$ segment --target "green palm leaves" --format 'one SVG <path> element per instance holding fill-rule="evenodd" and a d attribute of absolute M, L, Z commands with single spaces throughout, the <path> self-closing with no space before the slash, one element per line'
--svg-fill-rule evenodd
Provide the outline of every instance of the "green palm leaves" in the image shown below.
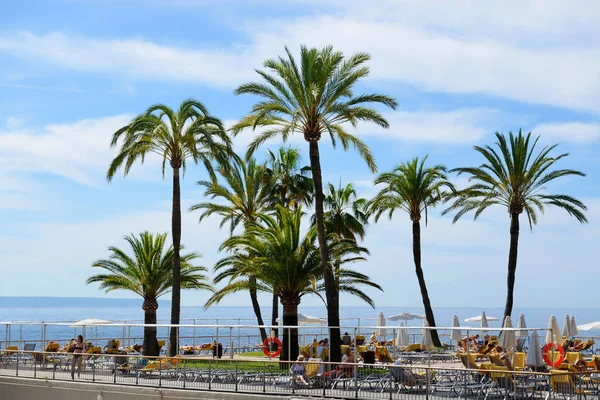
<path fill-rule="evenodd" d="M 565 153 L 554 156 L 549 155 L 558 145 L 546 146 L 536 153 L 539 136 L 532 141 L 531 132 L 524 136 L 521 131 L 516 135 L 509 133 L 508 139 L 500 133 L 496 133 L 497 142 L 495 144 L 496 149 L 488 145 L 483 147 L 475 146 L 475 150 L 484 157 L 485 162 L 478 167 L 457 168 L 452 171 L 469 175 L 469 181 L 474 183 L 460 192 L 452 204 L 445 212 L 456 211 L 455 222 L 466 213 L 473 211 L 475 219 L 491 205 L 505 206 L 510 214 L 526 213 L 531 228 L 537 223 L 538 211 L 543 213 L 547 205 L 554 206 L 562 209 L 582 223 L 588 222 L 583 212 L 587 209 L 582 202 L 566 194 L 546 194 L 546 184 L 556 179 L 570 175 L 585 176 L 582 172 L 568 169 L 550 170 L 554 163 L 569 155 Z"/>
<path fill-rule="evenodd" d="M 115 290 L 127 290 L 135 293 L 144 299 L 143 306 L 146 324 L 156 324 L 156 311 L 158 307 L 157 299 L 162 295 L 170 291 L 173 286 L 173 272 L 172 267 L 174 252 L 171 246 L 166 249 L 165 242 L 168 234 L 153 235 L 147 231 L 136 236 L 132 235 L 124 237 L 132 249 L 133 254 L 129 255 L 124 251 L 114 246 L 108 247 L 111 254 L 108 259 L 102 259 L 93 263 L 92 267 L 104 269 L 104 273 L 94 275 L 87 279 L 87 283 L 100 283 L 100 288 L 108 292 Z M 205 274 L 207 271 L 205 267 L 192 265 L 200 256 L 194 252 L 181 256 L 181 287 L 185 289 L 197 289 L 213 291 Z M 156 327 L 144 327 L 144 354 L 158 356 L 158 349 L 156 339 Z"/>
<path fill-rule="evenodd" d="M 455 168 L 458 173 L 469 175 L 470 186 L 456 193 L 452 204 L 444 212 L 456 211 L 454 222 L 470 211 L 474 211 L 474 219 L 478 218 L 481 213 L 493 205 L 500 205 L 507 208 L 510 219 L 510 242 L 507 281 L 507 296 L 504 317 L 512 315 L 514 289 L 517 261 L 519 230 L 519 215 L 525 211 L 531 230 L 538 220 L 537 211 L 543 213 L 546 206 L 558 207 L 577 219 L 580 223 L 586 223 L 587 219 L 584 214 L 586 207 L 582 202 L 571 196 L 564 194 L 547 194 L 545 185 L 561 177 L 574 176 L 585 176 L 582 172 L 568 169 L 551 170 L 554 164 L 569 154 L 565 153 L 551 157 L 551 153 L 558 145 L 545 146 L 538 152 L 536 148 L 539 138 L 531 140 L 531 132 L 524 136 L 520 130 L 516 136 L 509 132 L 508 141 L 505 135 L 496 132 L 497 140 L 494 147 L 488 145 L 483 147 L 476 146 L 475 150 L 484 157 L 485 162 L 478 167 Z"/>

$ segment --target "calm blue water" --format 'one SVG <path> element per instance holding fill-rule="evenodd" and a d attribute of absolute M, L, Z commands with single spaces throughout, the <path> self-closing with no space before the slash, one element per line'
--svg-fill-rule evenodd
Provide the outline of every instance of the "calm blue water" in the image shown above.
<path fill-rule="evenodd" d="M 0 307 L 0 321 L 73 321 L 89 318 L 105 319 L 115 322 L 143 323 L 143 311 L 138 307 L 74 307 Z M 251 325 L 257 324 L 251 307 L 214 307 L 204 311 L 201 307 L 182 307 L 182 323 L 192 324 L 194 318 L 197 325 L 210 324 Z M 573 309 L 561 308 L 516 308 L 513 313 L 513 323 L 516 327 L 519 314 L 524 313 L 528 327 L 546 328 L 551 314 L 556 316 L 561 329 L 566 312 L 575 316 L 578 325 L 600 320 L 600 310 L 588 308 Z M 361 318 L 360 325 L 364 327 L 376 325 L 376 319 L 379 312 L 387 316 L 404 312 L 423 313 L 422 307 L 380 307 L 374 310 L 368 307 L 341 307 L 342 325 L 351 333 L 358 324 L 357 318 Z M 481 313 L 481 307 L 439 307 L 434 310 L 437 326 L 450 326 L 454 314 L 458 315 L 462 326 L 477 327 L 476 323 L 463 323 L 464 319 Z M 212 341 L 218 334 L 220 341 L 229 342 L 230 328 L 199 328 L 193 329 L 181 329 L 182 343 L 192 343 L 191 336 L 197 336 L 193 342 L 197 344 Z M 5 326 L 0 323 L 0 342 L 5 340 L 8 333 L 12 341 L 40 340 L 42 336 L 41 326 L 13 325 L 8 332 Z M 133 327 L 124 334 L 122 327 L 88 327 L 85 334 L 89 339 L 114 337 L 119 338 L 126 336 L 138 338 L 143 337 L 142 328 Z M 55 339 L 65 340 L 81 333 L 82 329 L 65 326 L 47 326 L 46 340 Z M 234 343 L 249 344 L 256 344 L 257 328 L 234 329 L 230 331 Z M 304 341 L 310 341 L 315 336 L 326 335 L 326 330 L 319 327 L 308 327 L 300 332 Z M 326 318 L 325 307 L 300 307 L 300 312 L 313 316 Z M 159 322 L 168 323 L 170 307 L 163 307 L 158 310 Z M 499 308 L 485 308 L 487 316 L 501 317 L 503 309 Z M 270 308 L 264 307 L 262 311 L 265 324 L 269 322 L 271 313 Z M 168 328 L 159 328 L 158 336 L 167 336 Z M 580 335 L 600 335 L 599 331 L 580 332 Z M 422 321 L 409 321 L 408 326 L 420 326 Z M 490 322 L 490 327 L 499 327 L 501 322 Z M 387 321 L 388 326 L 398 326 L 398 322 Z M 363 334 L 372 330 L 363 328 Z M 133 340 L 140 343 L 141 339 Z M 415 329 L 415 334 L 420 332 Z"/>

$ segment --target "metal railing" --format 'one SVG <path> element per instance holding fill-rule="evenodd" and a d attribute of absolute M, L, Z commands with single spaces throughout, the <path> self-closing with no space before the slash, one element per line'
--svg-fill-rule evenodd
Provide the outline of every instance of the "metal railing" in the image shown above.
<path fill-rule="evenodd" d="M 84 354 L 46 352 L 4 351 L 0 354 L 0 375 L 63 381 L 74 380 L 107 384 L 174 388 L 179 389 L 293 395 L 298 396 L 370 399 L 385 399 L 482 398 L 524 399 L 557 397 L 574 398 L 587 394 L 589 399 L 599 395 L 600 372 L 596 371 L 578 373 L 562 372 L 549 373 L 487 369 L 466 369 L 461 367 L 350 363 L 340 364 L 312 361 L 306 363 L 260 360 L 240 360 L 175 357 L 146 357 L 138 355 Z"/>

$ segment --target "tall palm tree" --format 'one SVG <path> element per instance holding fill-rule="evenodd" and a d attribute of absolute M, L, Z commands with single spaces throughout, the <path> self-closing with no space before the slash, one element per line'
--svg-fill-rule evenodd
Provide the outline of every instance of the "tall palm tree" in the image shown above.
<path fill-rule="evenodd" d="M 365 198 L 358 198 L 352 183 L 348 183 L 345 187 L 340 186 L 336 189 L 330 182 L 328 185 L 328 192 L 325 196 L 324 203 L 325 212 L 324 213 L 325 229 L 327 233 L 335 233 L 337 236 L 356 241 L 357 236 L 363 241 L 365 234 L 365 226 L 368 222 L 368 217 L 365 209 L 367 202 Z M 313 215 L 313 224 L 315 219 Z"/>
<path fill-rule="evenodd" d="M 260 277 L 257 287 L 264 292 L 277 293 L 283 307 L 283 324 L 287 326 L 298 326 L 298 305 L 306 294 L 317 294 L 324 289 L 322 282 L 324 271 L 321 267 L 319 252 L 315 244 L 316 233 L 313 228 L 303 237 L 301 233 L 301 223 L 302 211 L 300 206 L 295 212 L 278 205 L 278 218 L 267 216 L 262 225 L 256 224 L 249 227 L 243 235 L 233 236 L 222 244 L 221 249 L 237 250 L 233 255 L 220 260 L 216 266 L 217 270 L 227 269 L 221 273 L 230 276 L 230 283 L 212 296 L 205 306 L 218 303 L 223 297 L 246 289 L 251 284 L 246 277 L 251 274 Z M 340 290 L 356 295 L 373 305 L 372 301 L 358 286 L 365 285 L 382 290 L 378 285 L 371 282 L 367 276 L 348 269 L 339 269 Z M 359 255 L 367 250 L 357 246 L 353 241 L 343 240 L 331 247 L 331 253 L 345 263 L 365 259 Z M 283 336 L 281 360 L 294 360 L 298 354 L 298 338 L 297 329 L 285 329 Z"/>
<path fill-rule="evenodd" d="M 187 159 L 191 159 L 195 163 L 202 163 L 211 176 L 214 175 L 211 162 L 215 159 L 224 161 L 232 155 L 230 139 L 224 130 L 220 120 L 210 115 L 203 104 L 193 99 L 186 99 L 176 112 L 164 104 L 155 104 L 112 135 L 111 147 L 116 147 L 121 142 L 118 154 L 110 164 L 106 178 L 111 181 L 119 168 L 124 165 L 124 175 L 128 174 L 133 164 L 137 161 L 143 162 L 147 154 L 155 154 L 162 158 L 162 173 L 164 178 L 166 162 L 171 166 L 173 175 L 172 213 L 173 265 L 173 278 L 171 324 L 178 325 L 180 321 L 180 308 L 181 304 L 180 289 L 181 260 L 180 253 L 181 231 L 180 178 L 180 168 L 185 173 Z M 178 340 L 177 327 L 172 326 L 170 330 L 169 349 L 170 357 L 178 354 Z"/>
<path fill-rule="evenodd" d="M 530 229 L 537 223 L 538 211 L 543 213 L 546 206 L 558 207 L 582 223 L 588 222 L 584 214 L 586 206 L 576 198 L 565 194 L 546 194 L 546 184 L 564 176 L 585 176 L 583 172 L 567 169 L 549 170 L 555 163 L 569 154 L 565 153 L 554 156 L 549 155 L 558 145 L 544 146 L 539 152 L 535 149 L 540 136 L 532 140 L 530 132 L 525 136 L 520 129 L 517 135 L 509 131 L 509 137 L 497 132 L 496 137 L 495 148 L 488 145 L 483 147 L 475 146 L 475 150 L 484 157 L 485 162 L 478 167 L 457 168 L 450 171 L 469 175 L 469 182 L 475 182 L 457 193 L 453 203 L 444 212 L 456 211 L 453 222 L 457 221 L 466 213 L 474 211 L 474 220 L 491 205 L 499 205 L 507 209 L 510 220 L 510 240 L 507 281 L 507 296 L 504 317 L 512 315 L 513 298 L 520 226 L 519 217 L 524 211 L 527 216 Z"/>
<path fill-rule="evenodd" d="M 325 272 L 325 279 L 328 315 L 328 324 L 331 328 L 331 361 L 339 361 L 341 357 L 340 349 L 341 339 L 339 329 L 339 296 L 329 258 L 323 215 L 323 191 L 319 149 L 319 141 L 323 133 L 328 133 L 334 146 L 339 141 L 346 150 L 351 144 L 357 149 L 372 171 L 376 170 L 375 160 L 366 144 L 346 131 L 345 124 L 355 126 L 362 121 L 369 121 L 387 129 L 389 123 L 376 111 L 368 106 L 372 103 L 379 103 L 395 109 L 397 104 L 393 98 L 377 94 L 354 95 L 353 88 L 358 81 L 368 75 L 370 69 L 364 65 L 371 57 L 365 53 L 358 53 L 348 58 L 330 46 L 319 49 L 302 46 L 300 50 L 300 61 L 299 65 L 286 46 L 286 57 L 265 61 L 264 65 L 267 71 L 257 70 L 264 82 L 243 84 L 236 90 L 236 94 L 253 94 L 262 98 L 243 119 L 232 128 L 234 135 L 245 129 L 266 128 L 249 144 L 248 153 L 251 154 L 268 139 L 279 136 L 286 140 L 293 134 L 301 134 L 308 143 L 312 174 L 315 186 L 315 204 L 316 222 L 322 267 Z"/>
<path fill-rule="evenodd" d="M 237 158 L 229 163 L 219 167 L 219 173 L 227 184 L 222 184 L 216 179 L 208 181 L 198 181 L 199 185 L 205 188 L 204 196 L 214 200 L 218 198 L 218 202 L 205 202 L 196 204 L 191 207 L 190 211 L 202 211 L 200 221 L 214 214 L 221 216 L 221 227 L 229 222 L 231 235 L 240 224 L 245 227 L 249 224 L 261 221 L 272 208 L 271 185 L 265 183 L 264 168 L 251 159 L 246 162 Z M 264 325 L 256 288 L 250 285 L 249 290 L 252 306 L 257 319 L 258 325 Z M 265 328 L 259 328 L 262 340 L 266 340 L 267 334 Z M 249 276 L 250 283 L 256 283 L 256 277 Z M 219 283 L 219 278 L 214 283 Z"/>
<path fill-rule="evenodd" d="M 309 175 L 311 170 L 309 166 L 300 167 L 301 156 L 298 148 L 288 147 L 280 147 L 277 154 L 267 149 L 269 157 L 265 170 L 266 179 L 271 185 L 274 204 L 279 204 L 288 209 L 296 209 L 300 204 L 311 205 L 314 197 L 314 184 L 312 179 Z M 272 312 L 271 325 L 278 326 L 277 320 L 279 316 L 279 300 L 277 294 L 273 292 L 272 301 Z M 277 328 L 273 331 L 277 334 Z"/>
<path fill-rule="evenodd" d="M 109 258 L 95 261 L 92 266 L 103 269 L 107 272 L 92 276 L 87 279 L 87 283 L 100 283 L 100 289 L 104 289 L 107 293 L 114 290 L 127 290 L 135 293 L 143 298 L 144 324 L 156 324 L 157 320 L 158 298 L 172 289 L 173 283 L 173 271 L 172 267 L 174 251 L 171 246 L 165 249 L 166 234 L 154 235 L 148 232 L 143 232 L 137 237 L 133 235 L 124 237 L 134 251 L 132 256 L 127 255 L 125 251 L 113 246 L 109 247 L 111 254 Z M 189 253 L 181 256 L 181 287 L 185 289 L 200 289 L 214 291 L 207 281 L 205 267 L 191 265 L 193 261 L 200 257 L 198 253 Z M 143 355 L 158 356 L 159 352 L 157 340 L 157 331 L 155 326 L 144 326 Z"/>
<path fill-rule="evenodd" d="M 370 202 L 369 209 L 375 220 L 377 222 L 382 214 L 387 212 L 390 219 L 395 211 L 400 210 L 406 212 L 412 222 L 413 248 L 413 257 L 418 281 L 428 324 L 432 327 L 436 326 L 435 320 L 425 281 L 421 260 L 421 230 L 420 223 L 423 211 L 425 215 L 425 224 L 427 225 L 428 208 L 435 206 L 448 195 L 447 189 L 454 190 L 452 185 L 448 182 L 446 174 L 446 166 L 438 165 L 431 167 L 425 167 L 427 156 L 420 161 L 418 157 L 401 164 L 390 172 L 382 174 L 375 180 L 375 184 L 385 185 Z M 431 334 L 434 345 L 438 348 L 441 344 L 436 330 L 432 330 Z"/>

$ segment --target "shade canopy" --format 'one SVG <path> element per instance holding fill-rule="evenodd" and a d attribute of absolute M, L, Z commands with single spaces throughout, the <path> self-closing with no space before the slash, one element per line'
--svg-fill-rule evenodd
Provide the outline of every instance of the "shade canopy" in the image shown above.
<path fill-rule="evenodd" d="M 570 332 L 571 329 L 570 324 L 570 318 L 568 314 L 566 314 L 563 323 L 562 332 L 561 330 L 562 336 L 563 336 L 567 338 L 573 335 Z"/>
<path fill-rule="evenodd" d="M 524 315 L 520 313 L 520 315 L 517 327 L 519 329 L 523 329 L 527 328 Z M 520 330 L 515 333 L 515 337 L 520 338 L 526 338 L 530 335 L 528 335 L 528 331 L 524 330 Z"/>
<path fill-rule="evenodd" d="M 387 330 L 384 328 L 380 328 L 384 326 L 385 326 L 386 322 L 384 315 L 382 312 L 380 312 L 377 319 L 377 324 L 378 328 L 376 330 L 376 336 L 381 336 L 385 337 L 387 334 Z"/>
<path fill-rule="evenodd" d="M 400 327 L 397 331 L 396 338 L 396 346 L 399 347 L 405 347 L 409 345 L 410 343 L 409 335 L 407 330 L 404 326 L 403 323 L 400 323 Z"/>
<path fill-rule="evenodd" d="M 405 313 L 394 315 L 388 317 L 388 320 L 393 321 L 402 320 L 406 321 L 418 319 L 425 319 L 425 316 L 418 314 L 411 313 L 405 312 Z"/>
<path fill-rule="evenodd" d="M 456 329 L 458 330 L 452 330 L 451 334 L 450 335 L 450 340 L 456 340 L 458 341 L 462 339 L 462 335 L 461 330 Z M 456 328 L 460 327 L 459 322 L 457 315 L 453 315 L 452 328 Z"/>
<path fill-rule="evenodd" d="M 298 323 L 309 324 L 320 324 L 318 325 L 325 323 L 323 319 L 304 314 L 298 314 Z M 277 323 L 282 323 L 282 318 L 277 318 Z"/>
<path fill-rule="evenodd" d="M 76 322 L 71 325 L 71 327 L 81 327 L 97 325 L 101 325 L 112 324 L 112 321 L 93 318 L 87 318 L 89 319 L 84 319 Z"/>
<path fill-rule="evenodd" d="M 502 347 L 507 350 L 511 350 L 515 348 L 516 344 L 515 331 L 502 331 L 500 335 L 499 342 Z M 510 316 L 506 316 L 502 328 L 513 328 L 512 323 Z"/>
<path fill-rule="evenodd" d="M 546 336 L 546 343 L 556 342 L 560 342 L 561 340 L 561 333 L 555 316 L 551 315 L 549 322 L 548 330 Z"/>
<path fill-rule="evenodd" d="M 574 316 L 571 316 L 570 325 L 570 330 L 571 336 L 575 336 L 578 335 L 578 331 L 576 323 L 575 318 Z"/>
<path fill-rule="evenodd" d="M 591 330 L 600 330 L 600 321 L 595 321 L 597 322 L 592 322 L 590 323 L 577 326 L 576 326 L 578 330 L 586 331 Z"/>
<path fill-rule="evenodd" d="M 525 362 L 527 366 L 535 367 L 545 365 L 542 354 L 541 348 L 539 342 L 538 336 L 535 330 L 531 335 L 529 348 L 527 352 L 526 360 Z"/>
<path fill-rule="evenodd" d="M 480 327 L 489 327 L 488 324 L 489 321 L 498 321 L 499 319 L 495 317 L 487 317 L 484 310 L 481 315 L 476 316 L 465 319 L 465 322 L 480 322 Z"/>

